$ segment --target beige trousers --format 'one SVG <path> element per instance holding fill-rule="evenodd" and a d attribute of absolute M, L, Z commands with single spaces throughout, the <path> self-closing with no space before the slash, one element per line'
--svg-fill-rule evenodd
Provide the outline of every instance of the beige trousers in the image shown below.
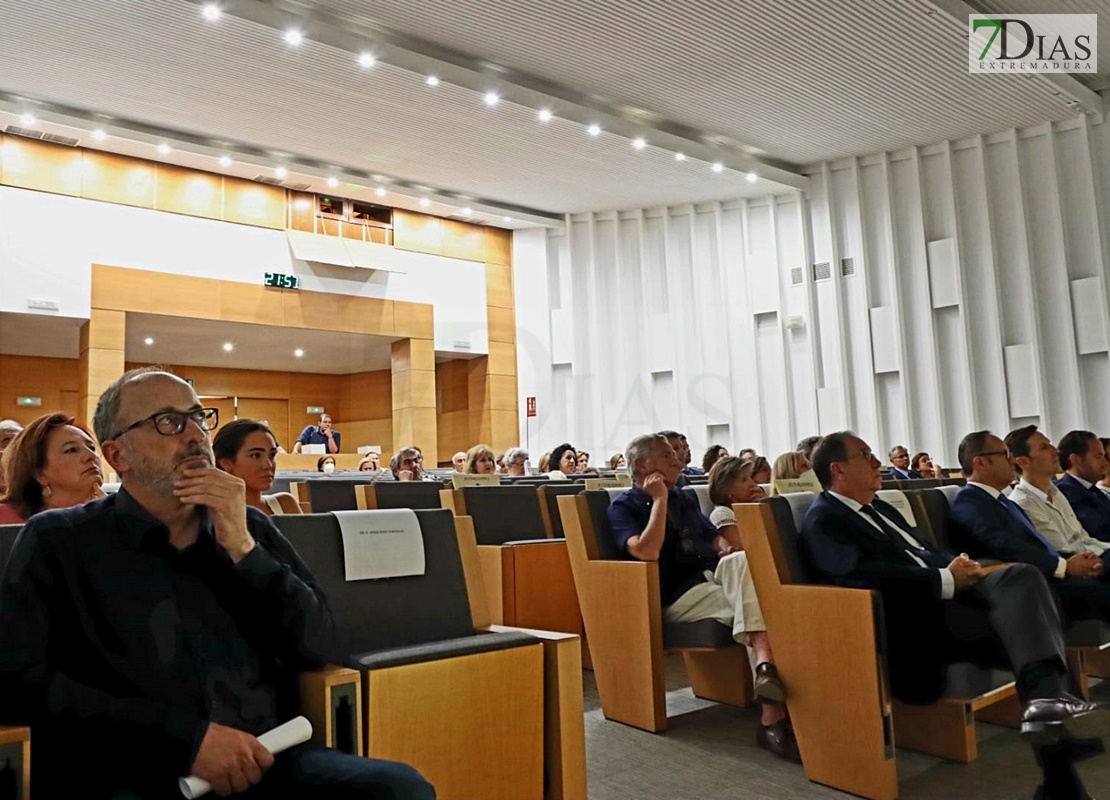
<path fill-rule="evenodd" d="M 668 622 L 692 622 L 712 618 L 731 627 L 736 642 L 749 645 L 749 633 L 766 630 L 748 565 L 747 554 L 742 551 L 730 554 L 720 560 L 714 573 L 705 572 L 707 582 L 693 587 L 663 610 L 663 619 Z"/>

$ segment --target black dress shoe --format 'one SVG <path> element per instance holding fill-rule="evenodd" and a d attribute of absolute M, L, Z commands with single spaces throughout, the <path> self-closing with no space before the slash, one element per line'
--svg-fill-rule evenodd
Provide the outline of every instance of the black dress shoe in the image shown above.
<path fill-rule="evenodd" d="M 786 699 L 785 687 L 782 683 L 775 665 L 771 662 L 762 662 L 756 666 L 753 689 L 756 698 L 766 702 L 775 703 L 783 703 Z"/>
<path fill-rule="evenodd" d="M 1042 784 L 1036 791 L 1033 800 L 1094 800 L 1091 795 L 1084 790 L 1079 794 L 1069 798 L 1058 798 L 1048 793 Z"/>
<path fill-rule="evenodd" d="M 758 746 L 781 758 L 798 764 L 802 762 L 796 739 L 788 719 L 785 718 L 769 726 L 758 725 L 756 740 Z"/>
<path fill-rule="evenodd" d="M 1057 697 L 1033 699 L 1026 707 L 1022 715 L 1021 734 L 1037 743 L 1049 743 L 1057 741 L 1065 736 L 1077 739 L 1099 738 L 1110 734 L 1110 704 L 1085 701 L 1072 695 L 1065 693 Z"/>

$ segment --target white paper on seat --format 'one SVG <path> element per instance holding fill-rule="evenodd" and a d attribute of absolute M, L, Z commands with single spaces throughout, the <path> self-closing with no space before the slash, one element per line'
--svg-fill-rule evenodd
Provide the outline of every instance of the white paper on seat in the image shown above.
<path fill-rule="evenodd" d="M 912 508 L 906 495 L 900 490 L 892 489 L 886 490 L 878 490 L 877 496 L 884 501 L 898 510 L 909 526 L 916 527 L 916 519 Z"/>
<path fill-rule="evenodd" d="M 291 747 L 308 741 L 312 734 L 312 725 L 304 716 L 299 716 L 259 736 L 257 741 L 271 753 L 276 755 Z M 179 787 L 184 797 L 189 799 L 201 797 L 211 791 L 211 785 L 202 779 L 195 776 L 179 778 Z"/>
<path fill-rule="evenodd" d="M 366 511 L 332 511 L 341 528 L 344 553 L 345 577 L 347 581 L 425 575 L 425 554 L 419 521 L 412 509 L 389 509 Z"/>

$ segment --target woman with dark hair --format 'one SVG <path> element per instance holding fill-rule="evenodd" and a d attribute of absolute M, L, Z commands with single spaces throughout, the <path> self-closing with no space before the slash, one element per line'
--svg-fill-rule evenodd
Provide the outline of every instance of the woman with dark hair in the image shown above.
<path fill-rule="evenodd" d="M 60 413 L 41 416 L 28 425 L 12 442 L 4 452 L 3 462 L 7 491 L 0 499 L 0 524 L 19 524 L 43 510 L 76 506 L 104 496 L 101 486 L 104 480 L 101 461 L 92 438 L 84 428 L 76 424 L 73 418 Z"/>
<path fill-rule="evenodd" d="M 495 474 L 497 469 L 493 451 L 488 445 L 478 444 L 469 449 L 467 453 L 463 472 L 467 474 Z"/>
<path fill-rule="evenodd" d="M 911 460 L 911 470 L 917 471 L 923 479 L 931 479 L 940 477 L 928 453 L 920 452 L 914 455 Z"/>
<path fill-rule="evenodd" d="M 553 449 L 550 457 L 548 477 L 553 480 L 569 480 L 576 472 L 578 467 L 577 452 L 573 446 L 568 443 L 564 443 Z"/>
<path fill-rule="evenodd" d="M 727 449 L 723 446 L 714 444 L 709 447 L 703 455 L 702 464 L 702 470 L 707 474 L 718 460 L 729 456 Z"/>
<path fill-rule="evenodd" d="M 222 470 L 243 480 L 246 486 L 246 502 L 269 516 L 277 514 L 298 514 L 302 511 L 294 496 L 285 492 L 269 495 L 261 494 L 270 489 L 276 470 L 277 443 L 269 427 L 256 420 L 248 419 L 238 419 L 224 425 L 217 431 L 212 443 L 216 464 Z"/>

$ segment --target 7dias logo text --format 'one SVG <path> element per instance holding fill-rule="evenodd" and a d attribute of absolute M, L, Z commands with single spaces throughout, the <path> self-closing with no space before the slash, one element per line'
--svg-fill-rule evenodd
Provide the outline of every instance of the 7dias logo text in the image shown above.
<path fill-rule="evenodd" d="M 969 16 L 969 72 L 982 74 L 1054 72 L 1059 73 L 1074 72 L 1095 74 L 1097 70 L 1097 14 L 1017 14 L 1005 16 L 974 14 Z"/>

